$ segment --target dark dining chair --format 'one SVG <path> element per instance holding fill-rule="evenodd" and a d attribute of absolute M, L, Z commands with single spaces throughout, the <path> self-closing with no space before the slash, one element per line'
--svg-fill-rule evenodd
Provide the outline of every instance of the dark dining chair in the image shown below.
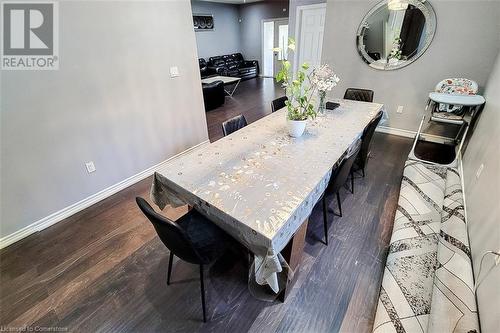
<path fill-rule="evenodd" d="M 170 255 L 168 267 L 167 284 L 169 286 L 174 255 L 185 261 L 199 266 L 203 315 L 203 321 L 206 322 L 205 294 L 204 287 L 204 266 L 214 262 L 223 255 L 234 241 L 223 231 L 193 208 L 175 222 L 159 214 L 149 205 L 145 199 L 137 196 L 136 201 L 141 210 L 153 225 L 159 237 L 164 244 L 170 251 Z"/>
<path fill-rule="evenodd" d="M 246 126 L 247 122 L 244 116 L 243 115 L 239 115 L 237 116 L 232 118 L 222 123 L 222 127 L 224 135 L 225 136 L 226 136 Z"/>
<path fill-rule="evenodd" d="M 281 97 L 276 99 L 271 102 L 271 108 L 272 112 L 274 112 L 286 106 L 285 102 L 289 99 L 288 98 L 287 96 L 283 96 Z"/>
<path fill-rule="evenodd" d="M 373 102 L 374 92 L 373 90 L 364 89 L 358 88 L 348 88 L 346 90 L 343 98 L 349 100 L 361 101 L 368 102 Z"/>
<path fill-rule="evenodd" d="M 340 164 L 332 172 L 329 183 L 326 188 L 322 198 L 323 211 L 324 229 L 325 241 L 325 245 L 328 245 L 327 228 L 327 215 L 328 207 L 326 199 L 327 195 L 331 195 L 332 194 L 336 195 L 339 208 L 339 212 L 338 216 L 342 216 L 342 212 L 340 196 L 339 192 L 346 182 L 351 172 L 352 166 L 360 150 L 361 146 L 361 141 L 359 138 L 349 149 L 347 153 Z M 353 178 L 351 173 L 351 184 L 353 187 Z"/>
<path fill-rule="evenodd" d="M 370 122 L 365 128 L 362 135 L 361 140 L 362 141 L 361 146 L 360 152 L 355 160 L 354 165 L 355 170 L 362 170 L 362 176 L 365 177 L 365 168 L 370 155 L 370 147 L 374 132 L 380 121 L 383 115 L 381 110 Z"/>

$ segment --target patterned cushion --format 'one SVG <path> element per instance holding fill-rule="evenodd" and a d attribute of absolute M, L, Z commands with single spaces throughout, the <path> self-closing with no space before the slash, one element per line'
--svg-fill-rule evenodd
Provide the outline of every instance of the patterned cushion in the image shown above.
<path fill-rule="evenodd" d="M 391 241 L 381 289 L 373 332 L 452 332 L 459 332 L 468 327 L 464 332 L 473 331 L 477 326 L 477 317 L 475 312 L 475 299 L 473 293 L 468 294 L 466 289 L 450 276 L 449 270 L 464 277 L 465 285 L 472 281 L 472 271 L 470 259 L 466 254 L 468 247 L 466 227 L 464 223 L 458 224 L 458 221 L 464 221 L 460 178 L 456 170 L 408 160 L 405 167 Z M 454 267 L 452 248 L 462 251 L 460 258 L 466 256 L 469 260 L 467 265 L 463 260 L 457 263 L 460 267 Z M 461 306 L 453 305 L 455 300 L 461 299 L 466 298 L 468 312 Z M 455 299 L 450 301 L 446 296 L 455 295 Z M 466 274 L 458 274 L 464 271 L 470 272 L 470 276 Z M 459 288 L 457 292 L 451 290 L 455 287 Z M 452 266 L 447 271 L 447 264 Z"/>
<path fill-rule="evenodd" d="M 478 89 L 478 84 L 474 81 L 469 79 L 463 78 L 449 78 L 439 82 L 436 86 L 435 89 L 436 92 L 464 95 L 473 95 L 477 93 Z"/>
<path fill-rule="evenodd" d="M 475 95 L 478 90 L 478 84 L 474 81 L 464 78 L 449 78 L 439 82 L 436 86 L 435 89 L 436 92 L 452 94 L 457 95 Z M 445 112 L 455 113 L 464 108 L 462 106 L 458 106 L 439 103 L 438 111 Z"/>
<path fill-rule="evenodd" d="M 445 112 L 440 111 L 442 112 L 435 112 L 433 115 L 434 117 L 439 118 L 446 120 L 462 120 L 463 118 L 464 117 L 460 114 L 457 114 L 453 112 L 449 112 L 443 111 Z"/>
<path fill-rule="evenodd" d="M 464 213 L 463 199 L 460 176 L 456 170 L 449 168 L 447 172 L 447 178 L 438 248 L 438 267 L 435 273 L 431 309 L 428 332 L 479 332 L 479 327 L 474 289 L 474 284 L 470 250 L 466 223 Z"/>
<path fill-rule="evenodd" d="M 441 209 L 444 197 L 446 170 L 441 167 L 430 166 L 413 161 L 408 161 L 405 166 L 399 199 L 390 246 L 381 289 L 374 328 L 374 332 L 395 332 L 422 331 L 421 327 L 426 327 L 430 311 L 434 271 L 437 264 L 437 250 L 439 227 L 441 220 Z"/>

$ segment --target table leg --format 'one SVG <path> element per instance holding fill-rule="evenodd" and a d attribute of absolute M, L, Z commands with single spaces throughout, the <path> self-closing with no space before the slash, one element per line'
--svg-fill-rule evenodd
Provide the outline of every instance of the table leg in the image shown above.
<path fill-rule="evenodd" d="M 298 268 L 300 264 L 305 243 L 305 239 L 308 222 L 307 218 L 302 224 L 290 241 L 281 253 L 286 261 L 287 261 L 290 267 L 295 273 L 292 279 L 287 279 L 286 285 L 284 289 L 278 297 L 283 303 L 292 289 L 297 279 Z"/>
<path fill-rule="evenodd" d="M 231 91 L 227 91 L 229 90 L 224 89 L 226 93 L 227 93 L 229 97 L 232 97 L 241 80 L 241 79 L 237 81 L 236 82 L 232 90 Z"/>

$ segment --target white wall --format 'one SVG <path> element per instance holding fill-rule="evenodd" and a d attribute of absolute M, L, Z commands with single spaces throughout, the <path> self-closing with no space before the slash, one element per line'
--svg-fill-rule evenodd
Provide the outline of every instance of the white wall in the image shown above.
<path fill-rule="evenodd" d="M 59 10 L 60 26 L 60 69 L 56 71 L 1 71 L 1 214 L 0 236 L 4 237 L 48 215 L 64 208 L 166 159 L 175 154 L 208 139 L 190 5 L 189 1 L 179 0 L 161 1 L 61 1 Z M 83 162 L 93 160 L 98 171 L 88 175 Z M 174 79 L 169 78 L 169 66 L 178 66 L 181 76 Z"/>
<path fill-rule="evenodd" d="M 485 93 L 486 105 L 469 144 L 463 158 L 464 177 L 468 224 L 476 281 L 482 281 L 477 291 L 477 295 L 481 324 L 483 333 L 489 333 L 498 332 L 500 325 L 500 266 L 494 267 L 494 256 L 489 255 L 484 259 L 481 275 L 478 280 L 479 268 L 481 257 L 485 251 L 490 250 L 500 252 L 500 56 L 499 56 L 487 84 Z M 476 172 L 482 163 L 484 167 L 479 179 L 476 178 Z M 485 275 L 491 270 L 490 274 Z"/>
<path fill-rule="evenodd" d="M 193 14 L 212 14 L 214 18 L 214 31 L 199 31 L 195 32 L 198 54 L 200 58 L 208 59 L 209 57 L 240 52 L 241 48 L 241 44 L 239 16 L 239 6 L 232 4 L 226 4 L 203 1 L 191 1 Z"/>
<path fill-rule="evenodd" d="M 484 87 L 499 49 L 498 36 L 500 30 L 498 9 L 500 5 L 500 1 L 452 1 L 430 0 L 437 17 L 437 29 L 434 39 L 429 48 L 416 62 L 404 68 L 393 71 L 381 71 L 373 69 L 363 62 L 357 52 L 355 39 L 358 26 L 364 16 L 379 0 L 362 1 L 328 0 L 322 62 L 331 64 L 342 80 L 333 92 L 331 96 L 342 97 L 346 88 L 351 87 L 369 88 L 375 91 L 375 101 L 385 104 L 391 116 L 386 126 L 409 130 L 417 130 L 427 99 L 428 94 L 440 80 L 449 77 L 466 77 L 477 81 L 480 86 Z M 403 114 L 396 114 L 397 105 L 405 106 Z"/>

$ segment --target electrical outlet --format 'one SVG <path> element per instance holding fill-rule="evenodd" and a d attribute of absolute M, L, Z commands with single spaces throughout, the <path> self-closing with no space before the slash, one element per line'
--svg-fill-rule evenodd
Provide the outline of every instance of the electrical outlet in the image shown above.
<path fill-rule="evenodd" d="M 400 114 L 404 113 L 403 112 L 403 109 L 404 107 L 400 105 L 397 107 L 397 111 L 396 112 Z"/>
<path fill-rule="evenodd" d="M 92 173 L 96 171 L 95 165 L 94 165 L 93 161 L 88 161 L 90 162 L 86 162 L 85 165 L 88 173 Z"/>
<path fill-rule="evenodd" d="M 484 168 L 484 164 L 482 163 L 479 167 L 476 172 L 476 179 L 479 179 Z"/>
<path fill-rule="evenodd" d="M 176 66 L 172 66 L 174 67 L 170 67 L 170 77 L 173 78 L 178 77 L 180 76 L 178 67 Z"/>

